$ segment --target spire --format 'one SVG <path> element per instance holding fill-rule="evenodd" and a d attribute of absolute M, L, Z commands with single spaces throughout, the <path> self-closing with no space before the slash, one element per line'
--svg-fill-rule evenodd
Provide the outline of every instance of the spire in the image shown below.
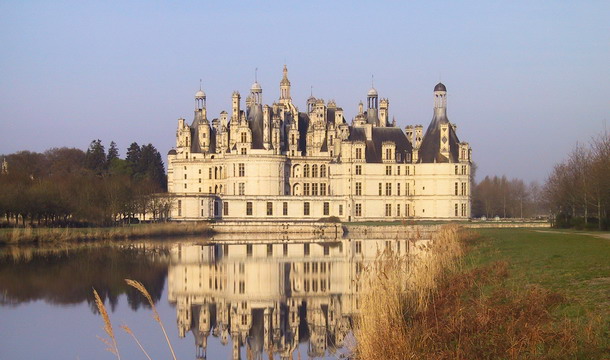
<path fill-rule="evenodd" d="M 283 103 L 288 103 L 291 101 L 290 90 L 290 82 L 288 78 L 288 72 L 287 67 L 288 66 L 284 65 L 283 70 L 283 77 L 280 83 L 280 102 Z"/>

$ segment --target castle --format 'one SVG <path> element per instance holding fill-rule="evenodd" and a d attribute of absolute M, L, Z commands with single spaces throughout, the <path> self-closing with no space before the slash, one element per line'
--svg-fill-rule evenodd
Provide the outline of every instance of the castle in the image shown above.
<path fill-rule="evenodd" d="M 468 143 L 458 141 L 456 124 L 450 123 L 446 115 L 447 93 L 445 85 L 438 83 L 434 89 L 434 115 L 425 133 L 422 125 L 406 126 L 404 133 L 389 116 L 389 99 L 379 98 L 376 88 L 368 90 L 366 108 L 360 101 L 358 113 L 349 125 L 342 110 L 334 101 L 325 102 L 312 96 L 308 99 L 306 112 L 300 112 L 293 102 L 290 93 L 291 87 L 286 66 L 284 66 L 279 99 L 271 105 L 263 105 L 263 89 L 257 81 L 252 85 L 243 110 L 239 92 L 233 92 L 231 114 L 222 111 L 219 117 L 209 121 L 206 106 L 206 94 L 200 89 L 195 95 L 194 121 L 190 124 L 183 118 L 178 119 L 175 148 L 168 152 L 168 191 L 176 200 L 170 216 L 175 220 L 202 220 L 206 219 L 274 221 L 316 220 L 328 217 L 336 217 L 343 221 L 390 221 L 406 219 L 465 219 L 470 217 L 471 149 Z"/>

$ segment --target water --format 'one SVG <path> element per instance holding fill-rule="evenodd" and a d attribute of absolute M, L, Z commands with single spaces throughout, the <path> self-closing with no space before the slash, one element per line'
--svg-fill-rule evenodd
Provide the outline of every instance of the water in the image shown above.
<path fill-rule="evenodd" d="M 153 319 L 150 306 L 138 292 L 124 283 L 125 278 L 141 281 L 151 294 L 179 359 L 267 359 L 271 350 L 275 359 L 334 359 L 347 357 L 355 342 L 351 329 L 359 307 L 360 277 L 367 264 L 375 258 L 378 250 L 389 246 L 403 254 L 416 250 L 411 241 L 394 239 L 395 234 L 384 239 L 382 235 L 374 239 L 360 237 L 307 239 L 283 235 L 244 240 L 230 235 L 208 239 L 187 238 L 178 240 L 76 245 L 54 250 L 28 247 L 0 249 L 0 359 L 114 359 L 97 336 L 104 337 L 103 322 L 93 301 L 92 288 L 96 289 L 106 304 L 117 338 L 122 359 L 145 358 L 133 339 L 118 327 L 127 324 L 153 359 L 171 358 L 162 330 Z"/>

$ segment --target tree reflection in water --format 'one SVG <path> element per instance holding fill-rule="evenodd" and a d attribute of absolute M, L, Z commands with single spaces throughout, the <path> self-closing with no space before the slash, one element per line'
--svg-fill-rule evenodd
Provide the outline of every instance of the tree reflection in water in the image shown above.
<path fill-rule="evenodd" d="M 120 294 L 126 294 L 129 307 L 135 311 L 142 306 L 150 308 L 149 304 L 132 288 L 125 284 L 124 278 L 135 278 L 140 280 L 149 291 L 155 302 L 160 301 L 167 272 L 167 258 L 159 255 L 153 257 L 145 248 L 115 247 L 89 247 L 68 249 L 61 251 L 37 251 L 30 249 L 13 249 L 12 253 L 5 252 L 0 258 L 0 305 L 18 305 L 25 302 L 41 300 L 58 305 L 75 305 L 86 301 L 93 312 L 98 312 L 93 299 L 92 288 L 96 289 L 103 301 L 107 299 L 112 310 L 116 307 Z"/>

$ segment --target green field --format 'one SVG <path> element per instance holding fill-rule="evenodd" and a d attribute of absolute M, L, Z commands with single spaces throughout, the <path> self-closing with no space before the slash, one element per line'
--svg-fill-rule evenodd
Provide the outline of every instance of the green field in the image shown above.
<path fill-rule="evenodd" d="M 509 264 L 509 276 L 504 285 L 515 289 L 524 288 L 536 284 L 557 292 L 564 296 L 566 301 L 554 311 L 556 315 L 577 319 L 600 315 L 606 325 L 610 324 L 610 233 L 585 234 L 581 232 L 564 230 L 496 229 L 477 229 L 482 236 L 465 260 L 468 265 L 476 266 L 499 260 L 506 260 Z"/>

